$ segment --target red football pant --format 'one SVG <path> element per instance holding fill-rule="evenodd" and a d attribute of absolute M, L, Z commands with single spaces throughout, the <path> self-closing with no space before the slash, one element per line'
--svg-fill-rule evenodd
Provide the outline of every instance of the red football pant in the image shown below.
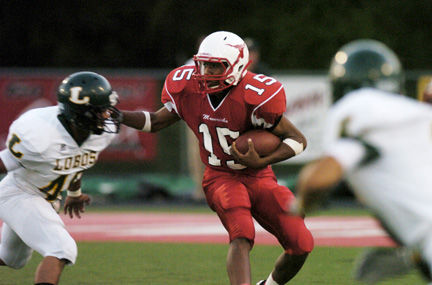
<path fill-rule="evenodd" d="M 204 174 L 203 183 L 203 187 L 209 207 L 216 212 L 229 235 L 230 241 L 239 238 L 247 238 L 253 247 L 255 234 L 253 218 L 265 229 L 276 237 L 287 253 L 297 255 L 311 252 L 313 248 L 313 238 L 310 232 L 305 226 L 303 218 L 291 215 L 286 212 L 287 207 L 295 198 L 293 194 L 287 187 L 279 185 L 272 170 L 268 168 L 262 170 L 253 175 L 246 175 L 241 173 L 225 172 L 207 168 Z"/>

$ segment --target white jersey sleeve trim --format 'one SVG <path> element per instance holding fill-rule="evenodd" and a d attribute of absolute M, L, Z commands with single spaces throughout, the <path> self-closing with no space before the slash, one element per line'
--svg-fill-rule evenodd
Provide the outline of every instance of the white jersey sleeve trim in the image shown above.
<path fill-rule="evenodd" d="M 166 82 L 164 86 L 164 87 L 167 93 L 171 99 L 171 102 L 167 102 L 163 105 L 168 109 L 168 111 L 176 110 L 174 111 L 181 117 L 179 113 L 174 99 L 168 90 L 167 87 Z"/>
<path fill-rule="evenodd" d="M 19 162 L 8 149 L 5 149 L 0 152 L 0 158 L 5 166 L 5 168 L 8 170 L 6 171 L 11 171 L 19 168 L 21 165 Z"/>
<path fill-rule="evenodd" d="M 347 138 L 343 138 L 345 139 L 340 139 L 325 150 L 325 154 L 334 158 L 341 164 L 344 171 L 349 171 L 355 168 L 363 159 L 366 154 L 366 150 L 363 144 L 356 140 Z"/>
<path fill-rule="evenodd" d="M 273 94 L 268 98 L 260 104 L 253 109 L 251 116 L 251 121 L 253 126 L 258 127 L 270 128 L 274 125 L 268 123 L 263 119 L 262 118 L 260 119 L 255 116 L 255 112 L 263 105 L 273 98 L 275 96 L 283 89 L 283 85 L 281 85 L 279 89 Z"/>

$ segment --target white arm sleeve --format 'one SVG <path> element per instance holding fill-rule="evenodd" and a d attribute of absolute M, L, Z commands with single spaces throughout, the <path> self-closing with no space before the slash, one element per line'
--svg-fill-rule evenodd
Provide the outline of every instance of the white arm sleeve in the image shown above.
<path fill-rule="evenodd" d="M 7 171 L 11 171 L 21 167 L 20 163 L 19 162 L 12 154 L 8 149 L 3 149 L 5 150 L 0 151 L 0 158 L 5 166 L 7 170 Z"/>

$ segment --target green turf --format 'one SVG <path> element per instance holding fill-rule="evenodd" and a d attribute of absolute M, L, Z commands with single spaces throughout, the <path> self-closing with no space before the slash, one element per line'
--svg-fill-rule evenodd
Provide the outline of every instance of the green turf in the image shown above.
<path fill-rule="evenodd" d="M 103 243 L 81 242 L 79 246 L 79 255 L 76 265 L 66 267 L 61 279 L 61 284 L 117 284 L 192 285 L 198 284 L 211 285 L 229 284 L 225 269 L 225 262 L 227 249 L 227 245 L 201 244 L 124 243 Z M 352 281 L 351 274 L 354 258 L 364 249 L 353 248 L 317 247 L 311 254 L 302 270 L 289 284 L 312 284 L 339 285 L 360 284 Z M 253 282 L 266 277 L 272 269 L 274 261 L 281 251 L 278 246 L 270 246 L 256 245 L 251 254 L 251 262 L 253 273 Z M 21 270 L 15 270 L 7 268 L 0 268 L 0 284 L 32 284 L 34 270 L 41 257 L 36 253 L 29 264 Z M 398 284 L 425 284 L 414 272 L 402 278 L 379 283 L 383 285 Z"/>
<path fill-rule="evenodd" d="M 229 284 L 225 268 L 227 245 L 203 244 L 179 244 L 116 242 L 101 243 L 97 242 L 80 242 L 78 259 L 76 265 L 66 267 L 62 276 L 60 284 L 122 284 L 129 285 L 142 284 L 165 285 L 213 285 Z M 360 285 L 352 280 L 351 275 L 354 259 L 364 248 L 316 247 L 300 272 L 289 284 Z M 253 285 L 259 280 L 267 277 L 273 266 L 274 262 L 282 250 L 277 246 L 270 246 L 256 245 L 251 254 Z M 97 207 L 88 207 L 89 212 L 168 212 L 213 213 L 204 205 L 196 206 L 187 205 L 183 206 L 159 205 L 141 205 L 139 206 Z M 0 284 L 32 284 L 34 272 L 41 258 L 36 252 L 29 264 L 21 270 L 14 270 L 0 266 Z M 327 215 L 340 216 L 369 215 L 368 211 L 360 207 L 331 207 L 313 212 L 311 216 Z M 380 283 L 380 285 L 401 284 L 425 284 L 415 271 L 413 273 L 402 278 Z"/>

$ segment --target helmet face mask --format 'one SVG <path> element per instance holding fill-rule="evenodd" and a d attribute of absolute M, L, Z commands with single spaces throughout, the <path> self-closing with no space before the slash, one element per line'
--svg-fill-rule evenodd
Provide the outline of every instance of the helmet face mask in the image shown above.
<path fill-rule="evenodd" d="M 363 39 L 351 42 L 343 46 L 335 55 L 331 63 L 329 74 L 332 87 L 333 101 L 340 99 L 345 93 L 364 87 L 371 87 L 385 91 L 399 93 L 403 91 L 403 74 L 401 64 L 395 53 L 382 43 L 374 40 Z"/>
<path fill-rule="evenodd" d="M 232 33 L 223 31 L 213 33 L 208 36 L 202 41 L 197 54 L 193 57 L 196 67 L 196 71 L 193 76 L 198 82 L 201 91 L 205 93 L 212 93 L 219 92 L 231 86 L 236 85 L 246 74 L 249 63 L 249 52 L 247 46 L 241 38 Z M 205 69 L 206 65 L 213 65 L 220 64 L 223 72 L 219 74 L 206 74 Z"/>
<path fill-rule="evenodd" d="M 118 102 L 118 96 L 116 92 L 112 90 L 110 83 L 102 76 L 96 73 L 90 72 L 79 72 L 71 75 L 64 79 L 58 89 L 57 95 L 60 112 L 66 120 L 80 129 L 100 135 L 104 132 L 111 133 L 118 133 L 120 124 L 120 111 L 114 107 Z"/>
<path fill-rule="evenodd" d="M 205 91 L 207 93 L 212 93 L 221 91 L 227 88 L 233 84 L 227 82 L 234 82 L 234 77 L 228 77 L 230 72 L 230 68 L 229 63 L 223 60 L 219 59 L 209 59 L 201 58 L 195 61 L 196 68 L 199 74 L 196 74 L 195 77 L 198 81 L 201 90 Z M 211 68 L 223 71 L 219 74 L 205 74 L 205 70 L 206 66 L 214 66 Z"/>

